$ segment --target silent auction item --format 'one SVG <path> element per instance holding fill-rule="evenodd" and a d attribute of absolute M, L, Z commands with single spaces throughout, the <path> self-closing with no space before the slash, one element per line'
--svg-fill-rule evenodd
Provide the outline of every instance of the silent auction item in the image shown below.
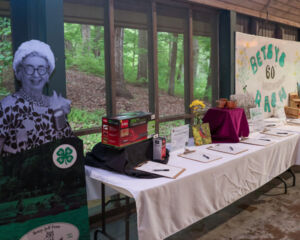
<path fill-rule="evenodd" d="M 227 100 L 226 98 L 220 98 L 220 99 L 216 101 L 218 109 L 219 108 L 225 108 Z"/>
<path fill-rule="evenodd" d="M 225 98 L 220 98 L 220 99 L 216 101 L 218 109 L 219 108 L 225 108 L 232 109 L 236 108 L 236 100 L 228 100 Z"/>
<path fill-rule="evenodd" d="M 253 96 L 248 92 L 244 92 L 243 94 L 235 94 L 230 96 L 230 99 L 231 101 L 235 101 L 236 105 L 235 107 L 239 108 L 243 108 L 245 112 L 247 119 L 251 118 L 250 117 L 250 109 L 256 107 L 255 100 Z"/>
<path fill-rule="evenodd" d="M 143 172 L 134 168 L 145 162 L 153 159 L 153 138 L 148 138 L 147 140 L 139 142 L 120 148 L 114 147 L 101 143 L 96 144 L 91 151 L 86 154 L 85 164 L 94 167 L 104 169 L 139 178 L 155 178 L 159 176 L 155 173 Z M 167 164 L 169 159 L 169 152 L 166 148 L 166 156 L 164 161 L 156 161 L 160 163 Z"/>
<path fill-rule="evenodd" d="M 201 124 L 200 124 L 192 126 L 192 128 L 194 140 L 195 145 L 197 146 L 207 144 L 213 143 L 212 142 L 210 130 L 209 123 L 203 123 Z"/>
<path fill-rule="evenodd" d="M 166 138 L 157 136 L 154 136 L 153 139 L 153 160 L 160 162 L 166 161 L 165 160 L 167 155 L 166 152 Z"/>
<path fill-rule="evenodd" d="M 135 112 L 130 112 L 117 115 L 113 117 L 102 117 L 102 143 L 108 145 L 116 147 L 122 147 L 138 142 L 142 141 L 147 139 L 148 135 L 147 126 L 148 121 L 151 120 L 152 114 L 148 112 L 137 111 Z"/>
<path fill-rule="evenodd" d="M 202 121 L 205 105 L 202 101 L 198 100 L 194 100 L 190 105 L 190 107 L 194 117 L 193 120 L 192 131 L 195 145 L 197 146 L 205 144 L 209 144 L 212 142 L 211 137 L 209 125 L 208 123 L 203 123 Z M 226 104 L 226 103 L 223 98 L 223 100 L 219 102 L 221 103 L 220 104 Z M 221 106 L 224 107 L 223 105 Z"/>
<path fill-rule="evenodd" d="M 300 118 L 300 99 L 298 93 L 289 93 L 289 97 L 288 106 L 285 106 L 285 113 L 288 118 Z"/>

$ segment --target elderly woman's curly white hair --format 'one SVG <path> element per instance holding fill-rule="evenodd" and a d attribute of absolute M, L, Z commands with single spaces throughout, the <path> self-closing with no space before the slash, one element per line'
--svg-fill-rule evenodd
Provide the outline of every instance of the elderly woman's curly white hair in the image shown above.
<path fill-rule="evenodd" d="M 50 74 L 52 73 L 55 67 L 55 60 L 54 55 L 49 45 L 45 43 L 38 40 L 31 40 L 29 41 L 23 42 L 19 47 L 15 53 L 13 63 L 13 69 L 16 75 L 17 75 L 18 66 L 22 61 L 22 60 L 30 54 L 34 52 L 47 59 L 49 66 Z"/>

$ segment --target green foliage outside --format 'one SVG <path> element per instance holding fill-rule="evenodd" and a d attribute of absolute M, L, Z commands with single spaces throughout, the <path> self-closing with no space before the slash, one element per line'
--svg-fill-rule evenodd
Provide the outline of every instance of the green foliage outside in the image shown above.
<path fill-rule="evenodd" d="M 101 126 L 101 123 L 102 117 L 106 115 L 105 111 L 103 109 L 98 111 L 99 110 L 92 112 L 88 112 L 88 111 L 76 108 L 73 108 L 68 116 L 68 120 L 73 130 L 77 130 L 95 127 L 96 126 Z M 91 151 L 91 150 L 93 146 L 101 141 L 101 133 L 96 134 L 87 135 L 79 137 L 83 140 L 84 144 L 84 151 L 86 152 Z"/>
<path fill-rule="evenodd" d="M 81 25 L 64 23 L 65 44 L 66 64 L 67 69 L 74 68 L 86 73 L 101 77 L 105 77 L 104 31 L 103 27 L 90 26 L 90 38 L 87 45 L 83 42 L 81 30 Z M 177 52 L 175 82 L 175 86 L 174 91 L 176 96 L 183 97 L 184 93 L 184 78 L 183 65 L 184 61 L 183 46 L 183 35 L 179 34 L 177 40 L 172 33 L 160 32 L 158 35 L 158 69 L 159 89 L 168 92 L 170 68 L 170 54 L 172 42 L 177 41 Z M 197 60 L 197 72 L 194 78 L 194 98 L 202 99 L 205 97 L 211 101 L 211 86 L 207 86 L 207 80 L 210 74 L 210 55 L 211 43 L 210 38 L 197 36 L 196 38 L 199 45 L 199 52 Z M 124 77 L 126 82 L 134 84 L 141 80 L 137 80 L 138 60 L 139 53 L 143 52 L 147 52 L 147 49 L 138 49 L 138 37 L 139 31 L 134 29 L 124 29 L 123 56 Z M 10 20 L 7 18 L 0 18 L 0 98 L 10 93 L 2 86 L 5 71 L 12 68 L 12 54 Z M 69 118 L 69 122 L 74 130 L 93 127 L 101 125 L 101 118 L 105 113 L 103 108 L 93 112 L 88 112 L 81 109 L 72 109 Z M 89 151 L 93 145 L 100 141 L 102 134 L 93 134 L 81 137 L 85 144 L 85 151 Z M 161 124 L 161 130 L 168 129 L 177 124 L 177 121 L 173 122 Z M 95 40 L 97 34 L 101 37 L 97 40 Z M 161 133 L 168 137 L 169 133 Z M 99 50 L 96 57 L 95 50 Z M 141 81 L 147 81 L 146 78 Z"/>
<path fill-rule="evenodd" d="M 81 25 L 65 23 L 66 59 L 66 65 L 68 69 L 74 67 L 84 72 L 96 75 L 103 78 L 105 73 L 104 58 L 104 28 L 100 27 L 100 40 L 96 42 L 94 40 L 96 33 L 96 26 L 90 26 L 90 36 L 89 47 L 87 48 L 83 41 L 81 31 Z M 199 45 L 199 51 L 198 58 L 194 60 L 197 61 L 197 73 L 194 79 L 194 97 L 201 99 L 205 97 L 211 101 L 211 90 L 206 88 L 208 77 L 210 73 L 210 60 L 211 42 L 209 37 L 195 36 Z M 147 52 L 147 49 L 138 49 L 138 43 L 139 31 L 134 29 L 128 29 L 124 29 L 123 52 L 123 64 L 125 81 L 132 83 L 139 83 L 137 79 L 138 61 L 139 53 L 143 52 Z M 171 44 L 175 39 L 172 33 L 160 32 L 158 34 L 158 70 L 159 88 L 166 92 L 168 92 L 170 68 L 170 58 Z M 183 35 L 179 33 L 177 41 L 178 48 L 177 49 L 176 71 L 175 78 L 175 95 L 183 98 L 184 92 L 184 77 L 183 66 L 184 62 L 183 45 Z M 98 47 L 101 51 L 100 56 L 95 57 L 93 50 Z"/>
<path fill-rule="evenodd" d="M 67 69 L 71 68 L 75 68 L 85 73 L 92 74 L 97 76 L 104 77 L 105 73 L 105 69 L 104 62 L 105 62 L 104 55 L 104 29 L 102 26 L 100 29 L 100 36 L 101 36 L 100 40 L 96 42 L 94 41 L 89 41 L 89 46 L 84 45 L 83 43 L 81 31 L 81 25 L 77 24 L 73 24 L 65 23 L 64 26 L 65 48 L 66 62 L 66 67 Z M 90 38 L 94 40 L 96 32 L 96 26 L 90 26 Z M 95 57 L 93 51 L 96 47 L 102 50 L 99 57 Z"/>
<path fill-rule="evenodd" d="M 12 59 L 13 59 L 12 55 L 12 51 L 11 36 L 10 19 L 8 18 L 4 18 L 0 17 L 0 98 L 9 94 L 9 92 L 2 85 L 5 75 L 6 71 L 12 68 Z"/>

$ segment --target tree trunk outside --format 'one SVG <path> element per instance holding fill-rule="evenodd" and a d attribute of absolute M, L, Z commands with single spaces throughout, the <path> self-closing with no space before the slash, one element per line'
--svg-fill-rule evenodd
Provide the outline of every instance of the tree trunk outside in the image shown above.
<path fill-rule="evenodd" d="M 198 70 L 198 66 L 199 50 L 199 42 L 196 36 L 195 38 L 194 36 L 193 41 L 193 76 L 194 82 L 196 82 Z"/>
<path fill-rule="evenodd" d="M 177 53 L 177 48 L 178 34 L 176 33 L 177 34 L 173 34 L 173 38 L 171 51 L 170 64 L 170 74 L 169 81 L 168 94 L 174 96 L 175 80 L 176 67 Z"/>
<path fill-rule="evenodd" d="M 101 38 L 101 26 L 95 26 L 95 37 L 93 41 L 94 43 L 93 48 L 93 52 L 95 57 L 100 57 L 101 53 L 100 48 L 100 42 L 99 42 Z"/>
<path fill-rule="evenodd" d="M 90 25 L 88 25 L 82 24 L 81 27 L 82 40 L 83 44 L 83 53 L 85 53 L 90 50 L 89 42 L 90 38 Z"/>
<path fill-rule="evenodd" d="M 147 82 L 147 67 L 148 63 L 147 48 L 147 31 L 145 30 L 139 30 L 138 49 L 138 67 L 137 80 L 142 82 L 145 83 Z"/>
<path fill-rule="evenodd" d="M 115 67 L 116 87 L 116 94 L 118 97 L 133 98 L 133 97 L 125 85 L 124 75 L 123 64 L 123 49 L 124 33 L 124 29 L 116 26 L 115 31 Z"/>
<path fill-rule="evenodd" d="M 179 83 L 183 82 L 183 78 L 182 78 L 184 71 L 184 67 L 183 63 L 184 59 L 182 55 L 179 59 L 179 63 L 177 75 L 177 78 L 176 78 L 178 82 L 181 82 Z M 184 43 L 182 40 L 182 51 L 184 51 Z"/>
<path fill-rule="evenodd" d="M 207 83 L 205 91 L 205 100 L 208 101 L 209 99 L 209 97 L 208 96 L 212 94 L 208 92 L 212 91 L 211 90 L 212 88 L 212 83 L 211 70 L 212 72 L 211 67 L 211 65 L 210 65 L 212 61 L 212 51 L 211 53 L 212 49 L 210 52 L 210 59 L 208 69 L 208 74 Z"/>

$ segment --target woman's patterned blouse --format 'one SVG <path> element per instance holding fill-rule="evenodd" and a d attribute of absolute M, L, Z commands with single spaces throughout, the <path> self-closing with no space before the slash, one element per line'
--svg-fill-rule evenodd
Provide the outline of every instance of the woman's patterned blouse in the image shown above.
<path fill-rule="evenodd" d="M 54 110 L 50 108 L 46 107 L 37 106 L 33 103 L 27 101 L 17 94 L 12 94 L 3 99 L 0 103 L 0 137 L 5 139 L 2 152 L 2 156 L 7 156 L 11 154 L 15 154 L 19 152 L 33 148 L 45 143 L 50 142 L 66 137 L 74 137 L 73 133 L 67 120 L 65 126 L 60 130 L 55 129 Z"/>

